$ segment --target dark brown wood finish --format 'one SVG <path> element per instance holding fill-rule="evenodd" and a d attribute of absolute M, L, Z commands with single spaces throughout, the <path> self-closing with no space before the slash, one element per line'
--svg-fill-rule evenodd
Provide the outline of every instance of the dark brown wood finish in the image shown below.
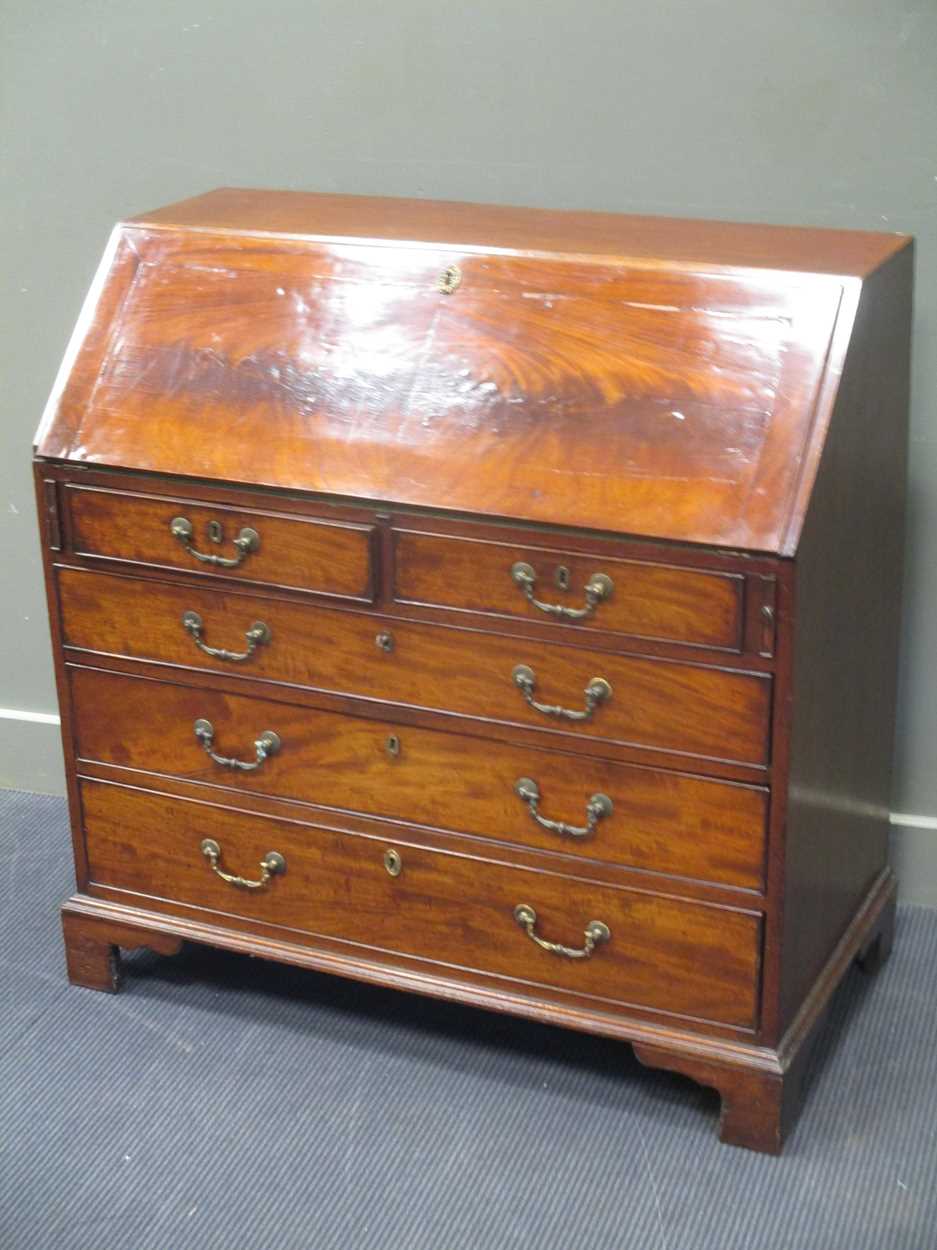
<path fill-rule="evenodd" d="M 796 564 L 790 783 L 784 895 L 790 901 L 784 924 L 785 959 L 781 984 L 781 1017 L 786 1022 L 793 1014 L 887 858 L 903 565 L 910 338 L 912 254 L 908 248 L 866 283 L 837 399 L 840 416 L 827 441 Z"/>
<path fill-rule="evenodd" d="M 322 807 L 369 814 L 647 870 L 760 891 L 764 876 L 766 790 L 676 773 L 506 744 L 493 754 L 489 740 L 353 717 L 215 692 L 144 682 L 78 668 L 72 676 L 76 707 L 76 747 L 79 759 L 225 787 L 238 796 L 247 793 L 283 797 Z M 596 793 L 607 795 L 613 808 L 588 838 L 573 837 L 547 830 L 535 821 L 514 787 L 523 777 L 533 780 L 541 790 L 541 815 L 583 828 L 588 801 Z M 282 748 L 254 772 L 221 767 L 207 756 L 192 731 L 197 717 L 207 717 L 216 729 L 215 751 L 252 761 L 254 740 L 264 728 L 273 728 L 282 738 Z M 101 707 L 112 709 L 106 718 L 99 716 Z"/>
<path fill-rule="evenodd" d="M 183 498 L 163 498 L 68 485 L 64 492 L 73 549 L 75 556 L 184 570 L 206 580 L 225 579 L 317 592 L 349 599 L 370 601 L 374 595 L 372 563 L 373 528 L 285 515 L 255 507 L 249 511 Z M 170 527 L 177 516 L 192 522 L 191 546 L 202 555 L 229 560 L 241 558 L 242 562 L 234 567 L 202 562 L 174 537 Z M 258 534 L 258 547 L 241 556 L 233 541 L 246 527 Z M 219 526 L 218 538 L 210 536 L 210 525 Z"/>
<path fill-rule="evenodd" d="M 534 985 L 542 982 L 586 997 L 622 1002 L 747 1028 L 754 1027 L 760 938 L 758 914 L 722 909 L 653 894 L 614 889 L 546 872 L 482 865 L 473 858 L 401 845 L 399 875 L 391 876 L 384 864 L 385 851 L 398 849 L 393 842 L 306 828 L 302 831 L 267 819 L 230 812 L 207 823 L 201 806 L 94 783 L 83 784 L 82 797 L 91 882 L 146 896 L 151 907 L 163 896 L 212 911 L 256 918 L 285 928 L 459 967 L 463 966 Z M 515 906 L 526 903 L 535 909 L 542 937 L 581 949 L 586 924 L 595 918 L 607 924 L 612 934 L 591 959 L 563 959 L 538 948 L 514 919 Z M 272 850 L 283 855 L 287 869 L 256 891 L 227 884 L 213 872 L 199 847 L 207 835 L 220 844 L 222 870 L 253 880 L 261 879 L 260 861 Z M 698 959 L 705 958 L 711 975 L 702 980 L 696 975 Z"/>
<path fill-rule="evenodd" d="M 598 758 L 679 772 L 705 771 L 705 776 L 760 787 L 769 786 L 775 766 L 740 765 L 616 743 L 558 730 L 430 711 L 394 704 L 267 682 L 255 692 L 268 701 L 372 719 L 388 726 L 441 729 L 446 732 L 483 737 L 492 745 L 513 744 L 566 752 L 588 759 Z M 67 669 L 90 666 L 100 671 L 145 677 L 171 685 L 236 695 L 248 694 L 256 679 L 198 670 L 186 670 L 111 656 L 82 657 L 88 664 L 75 665 L 78 652 L 65 651 Z"/>
<path fill-rule="evenodd" d="M 244 633 L 259 619 L 270 628 L 270 641 L 257 647 L 246 670 L 258 677 L 380 701 L 631 745 L 756 765 L 767 762 L 770 679 L 761 675 L 597 653 L 582 649 L 497 638 L 461 630 L 324 611 L 309 617 L 303 609 L 264 600 L 237 601 L 237 597 L 64 573 L 63 617 L 67 644 L 88 649 L 229 672 L 233 662 L 204 655 L 182 624 L 183 613 L 196 609 L 203 623 L 205 643 L 245 652 Z M 536 675 L 535 699 L 579 713 L 585 709 L 584 690 L 595 676 L 607 680 L 613 691 L 586 723 L 540 713 L 527 703 L 511 676 L 518 664 L 530 666 Z"/>
<path fill-rule="evenodd" d="M 723 1140 L 775 1152 L 793 1122 L 820 1022 L 851 960 L 875 969 L 891 949 L 895 887 L 885 857 L 903 503 L 911 249 L 898 237 L 226 190 L 133 221 L 115 232 L 40 428 L 36 471 L 79 888 L 62 912 L 74 982 L 113 989 L 117 947 L 147 944 L 168 954 L 187 938 L 622 1038 L 650 1065 L 682 1072 L 721 1092 Z M 517 663 L 534 669 L 536 699 L 581 710 L 585 684 L 602 675 L 614 690 L 586 722 L 549 718 L 528 706 L 511 676 Z M 606 572 L 615 586 L 583 619 L 541 612 L 511 577 L 516 561 L 531 565 L 537 599 L 576 609 L 593 574 Z M 211 762 L 192 732 L 197 716 L 213 721 L 216 751 L 250 761 L 261 730 L 280 732 L 282 749 L 249 773 Z M 205 836 L 220 843 L 219 868 L 252 877 L 266 851 L 281 850 L 288 868 L 255 891 L 221 881 L 198 847 Z M 234 567 L 199 562 L 169 531 L 178 515 L 190 518 L 196 548 L 227 557 L 242 527 L 257 529 L 261 544 Z M 520 902 L 537 911 L 536 934 L 575 950 L 590 920 L 605 920 L 613 935 L 582 958 L 538 947 L 512 914 Z M 540 823 L 514 787 L 521 776 L 536 782 L 540 817 L 582 826 L 592 794 L 613 802 L 582 839 Z M 255 620 L 271 630 L 246 661 L 207 655 L 181 621 L 197 611 L 204 645 L 240 652 Z M 385 851 L 401 855 L 400 875 L 387 871 Z"/>
<path fill-rule="evenodd" d="M 132 949 L 146 947 L 160 954 L 169 955 L 178 954 L 183 940 L 168 934 L 159 934 L 138 924 L 124 922 L 104 924 L 90 916 L 81 916 L 64 908 L 62 918 L 68 977 L 73 984 L 109 992 L 117 992 L 120 982 L 119 948 Z"/>
<path fill-rule="evenodd" d="M 233 188 L 221 188 L 132 218 L 131 224 L 166 230 L 209 230 L 241 235 L 333 235 L 367 241 L 421 242 L 479 249 L 635 258 L 682 267 L 695 262 L 720 269 L 764 269 L 866 276 L 908 243 L 905 236 L 861 231 L 808 228 L 592 212 L 576 212 L 422 199 L 339 195 Z"/>
<path fill-rule="evenodd" d="M 601 629 L 627 635 L 737 651 L 742 648 L 742 599 L 744 580 L 740 575 L 701 573 L 691 569 L 616 559 L 601 551 L 588 554 L 563 550 L 404 531 L 395 534 L 395 598 L 403 602 L 543 620 L 544 615 L 558 625 L 587 630 Z M 554 615 L 532 603 L 511 575 L 516 563 L 528 564 L 537 578 L 532 593 L 545 605 L 580 612 L 590 604 L 585 590 L 596 573 L 609 578 L 613 586 L 607 599 L 599 599 L 591 616 L 576 621 Z"/>
<path fill-rule="evenodd" d="M 785 551 L 785 534 L 798 512 L 802 458 L 812 465 L 828 417 L 815 422 L 813 400 L 826 372 L 838 317 L 850 323 L 858 283 L 821 274 L 741 271 L 586 256 L 570 251 L 506 253 L 340 241 L 342 218 L 322 218 L 306 238 L 281 236 L 274 245 L 248 234 L 122 227 L 99 275 L 101 295 L 74 345 L 70 371 L 52 398 L 37 444 L 42 456 L 202 477 L 425 506 L 770 551 Z M 461 279 L 453 296 L 440 291 L 441 275 L 455 264 Z"/>
<path fill-rule="evenodd" d="M 742 1067 L 737 1063 L 727 1063 L 720 1057 L 637 1043 L 634 1047 L 637 1058 L 648 1066 L 676 1071 L 716 1090 L 721 1094 L 720 1139 L 727 1143 L 778 1155 L 797 1117 L 812 1058 L 835 989 L 854 960 L 869 974 L 877 972 L 889 955 L 894 938 L 896 882 L 887 869 L 877 879 L 838 944 L 829 955 L 793 1021 L 789 1024 L 776 1051 L 770 1052 L 770 1063 Z"/>

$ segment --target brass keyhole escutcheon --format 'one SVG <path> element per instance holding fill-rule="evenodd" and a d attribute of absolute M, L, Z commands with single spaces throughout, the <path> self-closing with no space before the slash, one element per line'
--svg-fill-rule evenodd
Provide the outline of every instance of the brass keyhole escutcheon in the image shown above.
<path fill-rule="evenodd" d="M 400 855 L 395 849 L 387 849 L 384 853 L 383 860 L 385 868 L 389 875 L 395 878 L 399 876 L 402 870 L 402 860 Z"/>
<path fill-rule="evenodd" d="M 393 758 L 399 757 L 401 750 L 401 743 L 399 738 L 396 734 L 391 734 L 386 738 L 385 747 L 387 754 Z"/>
<path fill-rule="evenodd" d="M 557 567 L 555 574 L 555 582 L 558 588 L 564 591 L 568 591 L 570 586 L 571 580 L 570 570 L 565 566 L 562 565 Z"/>
<path fill-rule="evenodd" d="M 219 521 L 213 519 L 208 522 L 207 528 L 209 540 L 215 544 L 220 544 L 223 540 L 223 527 Z"/>
<path fill-rule="evenodd" d="M 455 292 L 461 284 L 462 278 L 461 271 L 457 265 L 453 264 L 446 267 L 441 273 L 437 283 L 437 290 L 443 294 L 449 295 Z"/>

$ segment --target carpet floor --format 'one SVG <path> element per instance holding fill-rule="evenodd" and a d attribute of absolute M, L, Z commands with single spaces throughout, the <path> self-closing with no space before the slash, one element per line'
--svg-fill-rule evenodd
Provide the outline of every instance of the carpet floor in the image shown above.
<path fill-rule="evenodd" d="M 67 986 L 56 905 L 72 888 L 65 805 L 61 800 L 7 791 L 0 793 L 0 1242 L 5 1250 L 622 1250 L 933 1250 L 937 1241 L 937 911 L 902 907 L 894 956 L 877 978 L 850 972 L 820 1042 L 804 1113 L 779 1160 L 717 1144 L 717 1097 L 679 1077 L 645 1071 L 620 1044 L 191 946 L 172 959 L 141 952 L 128 959 L 125 989 L 116 997 Z"/>

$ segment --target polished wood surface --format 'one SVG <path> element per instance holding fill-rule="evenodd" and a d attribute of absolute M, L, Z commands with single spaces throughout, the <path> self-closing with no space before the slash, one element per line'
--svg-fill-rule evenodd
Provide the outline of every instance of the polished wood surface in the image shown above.
<path fill-rule="evenodd" d="M 742 650 L 743 578 L 737 575 L 702 573 L 691 569 L 616 559 L 601 551 L 586 555 L 578 552 L 399 530 L 394 536 L 394 596 L 398 601 L 551 622 L 557 629 L 605 630 L 641 638 L 650 638 L 735 651 Z M 599 601 L 591 616 L 574 620 L 546 612 L 530 602 L 511 574 L 518 562 L 530 565 L 537 579 L 532 592 L 540 602 L 576 611 L 588 605 L 585 589 L 596 574 L 604 574 L 614 583 L 610 596 Z"/>
<path fill-rule="evenodd" d="M 848 924 L 888 856 L 893 780 L 893 751 L 903 574 L 907 423 L 883 415 L 907 410 L 911 332 L 911 253 L 903 252 L 868 282 L 859 310 L 854 350 L 840 388 L 841 415 L 826 446 L 796 571 L 796 653 L 793 672 L 790 781 L 783 891 L 799 905 L 784 923 L 789 957 L 784 966 L 781 989 L 782 1020 L 792 1018 L 828 954 Z"/>
<path fill-rule="evenodd" d="M 759 765 L 767 761 L 771 681 L 766 675 L 720 670 L 603 653 L 406 622 L 392 622 L 393 649 L 387 653 L 374 641 L 389 623 L 383 619 L 319 611 L 292 634 L 284 625 L 285 612 L 266 611 L 261 619 L 271 628 L 271 641 L 251 656 L 251 673 L 319 688 L 480 721 L 528 727 L 552 736 L 659 749 L 689 759 L 705 770 L 708 760 L 727 760 Z M 167 590 L 161 598 L 173 608 L 136 619 L 110 610 L 66 619 L 67 636 L 98 643 L 121 635 L 130 654 L 159 654 L 197 666 L 230 669 L 230 665 L 199 652 L 182 626 L 180 609 L 196 607 L 204 619 L 206 639 L 221 638 L 224 646 L 237 643 L 261 601 L 253 600 L 231 611 L 227 599 L 221 612 L 194 593 Z M 529 665 L 537 676 L 534 698 L 578 712 L 586 707 L 585 689 L 595 676 L 611 684 L 612 695 L 597 707 L 590 721 L 571 721 L 537 711 L 527 703 L 511 676 L 516 665 Z"/>
<path fill-rule="evenodd" d="M 179 777 L 229 789 L 232 803 L 245 793 L 279 796 L 333 809 L 360 812 L 527 846 L 582 859 L 629 865 L 646 871 L 758 890 L 762 887 L 765 861 L 766 790 L 522 746 L 503 745 L 494 753 L 488 740 L 177 687 L 153 686 L 119 677 L 78 671 L 73 679 L 78 691 L 77 743 L 80 759 Z M 271 727 L 283 738 L 283 748 L 254 773 L 231 771 L 212 762 L 196 742 L 192 728 L 195 717 L 205 715 L 216 726 L 218 752 L 253 758 L 251 744 L 262 729 Z M 564 836 L 539 826 L 514 788 L 520 778 L 534 779 L 540 790 L 542 815 L 580 827 L 586 823 L 586 806 L 593 793 L 607 794 L 614 809 L 587 839 Z M 387 749 L 391 733 L 397 739 L 397 750 Z M 114 710 L 105 717 L 98 715 L 103 706 Z"/>
<path fill-rule="evenodd" d="M 706 1053 L 640 1042 L 634 1045 L 635 1057 L 648 1066 L 677 1072 L 718 1091 L 722 1099 L 718 1134 L 723 1142 L 770 1154 L 780 1154 L 784 1141 L 795 1124 L 813 1056 L 835 989 L 854 962 L 867 973 L 875 974 L 887 960 L 893 945 L 896 905 L 896 882 L 889 870 L 881 873 L 860 905 L 845 932 L 821 968 L 796 1017 L 789 1023 L 776 1051 L 768 1053 L 768 1062 L 742 1066 L 713 1051 Z"/>
<path fill-rule="evenodd" d="M 894 234 L 577 211 L 567 211 L 420 199 L 338 195 L 290 191 L 221 188 L 135 217 L 128 223 L 139 227 L 305 236 L 326 240 L 344 238 L 466 246 L 472 249 L 621 256 L 674 265 L 698 264 L 737 268 L 748 267 L 862 276 L 872 271 L 907 244 L 907 237 Z"/>
<path fill-rule="evenodd" d="M 189 939 L 630 1040 L 643 1062 L 686 1074 L 722 1095 L 722 1140 L 775 1153 L 793 1123 L 811 1053 L 835 991 L 854 958 L 875 969 L 890 950 L 896 885 L 885 859 L 898 623 L 912 250 L 907 238 L 226 190 L 120 226 L 113 236 L 37 436 L 36 485 L 65 748 L 78 892 L 62 908 L 70 975 L 77 984 L 113 988 L 119 946 L 149 944 L 167 954 Z M 527 600 L 510 573 L 517 560 L 530 564 L 537 599 L 577 609 L 590 578 L 603 571 L 615 586 L 585 619 L 545 614 Z M 240 527 L 256 528 L 262 544 L 234 568 L 199 563 L 168 532 L 176 515 L 190 516 L 196 548 L 227 556 Z M 614 688 L 585 721 L 561 719 L 530 708 L 512 674 L 519 663 L 534 671 L 533 699 L 579 711 L 593 677 Z M 205 836 L 221 844 L 220 868 L 251 877 L 268 850 L 286 855 L 288 870 L 252 891 L 219 880 L 198 846 Z M 281 734 L 280 749 L 247 772 L 210 759 L 193 732 L 197 717 L 212 721 L 215 752 L 252 763 L 263 730 Z M 241 653 L 255 621 L 270 631 L 246 659 L 206 654 L 181 618 L 194 610 L 202 644 Z M 513 918 L 518 902 L 537 910 L 536 933 L 568 951 L 541 949 Z M 607 922 L 613 937 L 577 959 L 590 920 Z M 582 827 L 593 794 L 611 800 L 581 838 L 549 821 Z M 401 855 L 401 875 L 388 872 L 386 852 Z"/>
<path fill-rule="evenodd" d="M 63 908 L 62 920 L 68 978 L 72 984 L 112 993 L 118 990 L 120 982 L 120 948 L 130 950 L 145 947 L 163 955 L 178 954 L 182 944 L 181 939 L 169 934 L 154 933 L 151 928 L 127 921 L 110 923 L 105 930 L 99 923 Z"/>
<path fill-rule="evenodd" d="M 97 895 L 75 894 L 62 907 L 68 945 L 78 944 L 83 957 L 75 983 L 93 988 L 114 988 L 109 978 L 118 944 L 135 948 L 144 940 L 154 949 L 172 953 L 183 939 L 204 942 L 217 947 L 422 994 L 470 1003 L 476 1006 L 630 1042 L 638 1058 L 648 1066 L 668 1068 L 716 1089 L 721 1096 L 720 1137 L 723 1142 L 777 1155 L 795 1121 L 810 1056 L 835 989 L 855 958 L 870 972 L 876 971 L 873 951 L 886 955 L 891 948 L 895 911 L 895 881 L 886 876 L 862 906 L 822 972 L 797 1018 L 776 1049 L 714 1035 L 704 1021 L 662 1023 L 633 1009 L 628 1016 L 546 987 L 516 989 L 510 982 L 469 971 L 426 966 L 402 956 L 373 960 L 353 949 L 320 938 L 316 946 L 300 945 L 287 932 L 227 915 L 220 924 L 166 902 L 158 912 L 137 901 L 127 904 L 121 892 L 96 886 Z"/>
<path fill-rule="evenodd" d="M 230 813 L 221 818 L 196 804 L 85 782 L 82 797 L 91 881 L 146 896 L 151 907 L 165 896 L 213 911 L 255 917 L 290 929 L 487 972 L 534 985 L 545 983 L 574 993 L 747 1027 L 755 1023 L 760 924 L 757 915 L 573 880 L 559 875 L 485 864 L 469 858 L 401 845 L 401 872 L 393 878 L 384 866 L 384 853 L 396 844 Z M 596 918 L 609 926 L 612 940 L 597 947 L 591 958 L 569 960 L 538 948 L 517 924 L 512 913 L 521 902 L 533 906 L 544 938 L 581 948 L 585 926 Z M 258 879 L 258 864 L 271 849 L 285 856 L 287 869 L 262 889 L 246 890 L 223 882 L 212 871 L 199 847 L 206 835 L 220 842 L 225 871 Z M 708 977 L 698 977 L 698 960 L 706 960 Z"/>
<path fill-rule="evenodd" d="M 243 232 L 157 228 L 127 225 L 116 234 L 39 432 L 37 450 L 43 457 L 431 507 L 686 541 L 782 553 L 793 550 L 829 417 L 829 407 L 858 291 L 858 280 L 813 273 L 635 263 L 626 255 L 587 257 L 577 253 L 483 252 L 386 241 L 379 245 L 292 236 L 271 241 Z M 462 278 L 451 295 L 439 291 L 441 275 L 455 264 Z"/>
<path fill-rule="evenodd" d="M 206 579 L 226 579 L 315 592 L 368 602 L 373 596 L 372 527 L 343 525 L 253 508 L 249 511 L 183 498 L 167 498 L 69 486 L 63 492 L 72 547 L 76 556 L 183 570 Z M 177 516 L 192 522 L 191 545 L 201 553 L 233 560 L 239 553 L 233 541 L 245 527 L 255 530 L 260 542 L 235 568 L 198 561 L 171 533 L 171 524 Z M 208 536 L 211 523 L 222 527 L 220 542 Z"/>

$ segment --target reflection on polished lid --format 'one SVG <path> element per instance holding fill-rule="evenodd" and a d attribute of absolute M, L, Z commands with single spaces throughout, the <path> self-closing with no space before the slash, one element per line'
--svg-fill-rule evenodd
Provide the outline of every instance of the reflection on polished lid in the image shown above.
<path fill-rule="evenodd" d="M 287 212 L 282 194 L 225 192 L 122 225 L 114 232 L 36 439 L 38 454 L 59 459 L 670 539 L 782 553 L 792 552 L 827 426 L 861 287 L 860 266 L 886 261 L 905 241 L 893 237 L 697 224 L 702 260 L 687 260 L 695 223 L 665 223 L 674 241 L 656 257 L 629 245 L 629 218 L 601 217 L 603 234 L 584 216 L 451 206 L 452 245 L 443 242 L 441 205 L 305 196 Z M 834 275 L 809 268 L 826 235 L 838 240 L 844 271 Z M 752 267 L 753 231 L 780 266 Z M 504 240 L 522 237 L 525 218 L 532 247 L 507 246 Z M 713 260 L 714 230 L 723 241 L 725 264 Z M 383 239 L 372 206 L 385 204 Z M 622 252 L 596 250 L 614 243 L 617 222 Z"/>

